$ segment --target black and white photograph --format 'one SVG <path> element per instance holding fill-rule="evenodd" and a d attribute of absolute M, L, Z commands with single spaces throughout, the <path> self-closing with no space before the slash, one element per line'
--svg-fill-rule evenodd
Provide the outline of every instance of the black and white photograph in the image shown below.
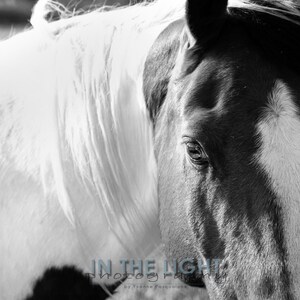
<path fill-rule="evenodd" d="M 0 0 L 0 300 L 300 300 L 300 0 Z"/>

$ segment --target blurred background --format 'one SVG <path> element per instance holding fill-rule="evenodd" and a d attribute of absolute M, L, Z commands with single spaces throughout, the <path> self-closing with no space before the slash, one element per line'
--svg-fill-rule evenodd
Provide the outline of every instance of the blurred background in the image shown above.
<path fill-rule="evenodd" d="M 8 37 L 30 25 L 28 20 L 30 19 L 32 9 L 35 4 L 38 0 L 0 0 L 0 40 Z M 127 5 L 130 3 L 134 3 L 144 1 L 142 0 L 56 0 L 68 8 L 71 12 L 75 10 L 86 11 L 100 6 L 107 5 Z M 300 4 L 300 0 L 282 0 L 280 1 L 295 2 Z M 147 0 L 152 1 L 154 0 Z"/>
<path fill-rule="evenodd" d="M 29 21 L 33 7 L 38 0 L 0 0 L 0 39 L 4 39 L 23 29 L 24 27 L 29 26 Z M 62 4 L 70 10 L 70 11 L 79 10 L 83 11 L 87 10 L 104 5 L 125 5 L 141 1 L 142 0 L 76 0 L 55 0 Z"/>

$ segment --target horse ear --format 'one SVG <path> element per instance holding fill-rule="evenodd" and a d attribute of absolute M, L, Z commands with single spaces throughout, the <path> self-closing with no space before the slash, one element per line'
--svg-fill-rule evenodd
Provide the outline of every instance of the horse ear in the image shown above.
<path fill-rule="evenodd" d="M 190 32 L 195 39 L 197 43 L 202 44 L 206 44 L 218 35 L 225 21 L 227 14 L 227 10 L 228 0 L 187 0 L 186 9 L 186 18 L 187 22 Z"/>

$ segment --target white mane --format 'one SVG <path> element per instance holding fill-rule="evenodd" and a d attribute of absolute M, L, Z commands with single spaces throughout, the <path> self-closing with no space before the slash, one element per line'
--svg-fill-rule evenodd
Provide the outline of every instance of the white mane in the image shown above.
<path fill-rule="evenodd" d="M 7 170 L 23 174 L 30 180 L 43 187 L 45 198 L 52 201 L 57 199 L 69 221 L 75 226 L 84 240 L 85 232 L 81 230 L 81 217 L 87 205 L 91 206 L 105 214 L 108 228 L 100 228 L 100 239 L 107 232 L 112 231 L 123 246 L 133 248 L 139 254 L 138 245 L 133 244 L 135 239 L 144 240 L 143 245 L 153 249 L 153 242 L 159 242 L 154 226 L 158 226 L 157 203 L 157 174 L 153 148 L 152 127 L 145 104 L 142 87 L 142 76 L 144 63 L 149 49 L 157 36 L 169 23 L 183 16 L 184 8 L 184 1 L 170 1 L 163 0 L 156 3 L 138 5 L 108 12 L 96 11 L 83 15 L 48 23 L 44 18 L 49 8 L 48 3 L 39 3 L 32 18 L 34 28 L 0 43 L 0 166 L 2 175 Z M 144 236 L 147 231 L 151 236 Z"/>
<path fill-rule="evenodd" d="M 33 29 L 25 33 L 20 34 L 0 44 L 0 121 L 1 125 L 0 138 L 0 153 L 2 169 L 13 168 L 18 172 L 23 172 L 43 186 L 46 195 L 56 195 L 65 214 L 73 224 L 77 223 L 76 201 L 84 201 L 89 198 L 104 211 L 109 225 L 120 235 L 125 232 L 129 234 L 139 230 L 137 224 L 150 227 L 157 212 L 156 193 L 156 166 L 153 149 L 152 128 L 145 105 L 142 86 L 142 76 L 145 59 L 154 40 L 169 23 L 185 17 L 185 0 L 161 0 L 148 4 L 141 4 L 109 11 L 98 11 L 53 22 L 47 22 L 45 17 L 50 10 L 62 8 L 49 1 L 40 0 L 35 9 L 32 19 Z M 234 7 L 243 7 L 274 14 L 284 17 L 280 9 L 272 10 L 241 0 L 231 0 L 229 6 Z M 291 14 L 299 14 L 296 5 L 285 2 Z"/>

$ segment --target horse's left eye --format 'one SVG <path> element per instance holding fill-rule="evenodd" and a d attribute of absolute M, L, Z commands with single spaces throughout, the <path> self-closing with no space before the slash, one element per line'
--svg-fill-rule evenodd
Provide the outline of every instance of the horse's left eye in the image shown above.
<path fill-rule="evenodd" d="M 207 155 L 199 143 L 195 142 L 189 142 L 187 143 L 186 144 L 186 150 L 189 157 L 190 161 L 194 164 L 205 167 L 206 166 L 209 164 L 209 160 Z"/>

